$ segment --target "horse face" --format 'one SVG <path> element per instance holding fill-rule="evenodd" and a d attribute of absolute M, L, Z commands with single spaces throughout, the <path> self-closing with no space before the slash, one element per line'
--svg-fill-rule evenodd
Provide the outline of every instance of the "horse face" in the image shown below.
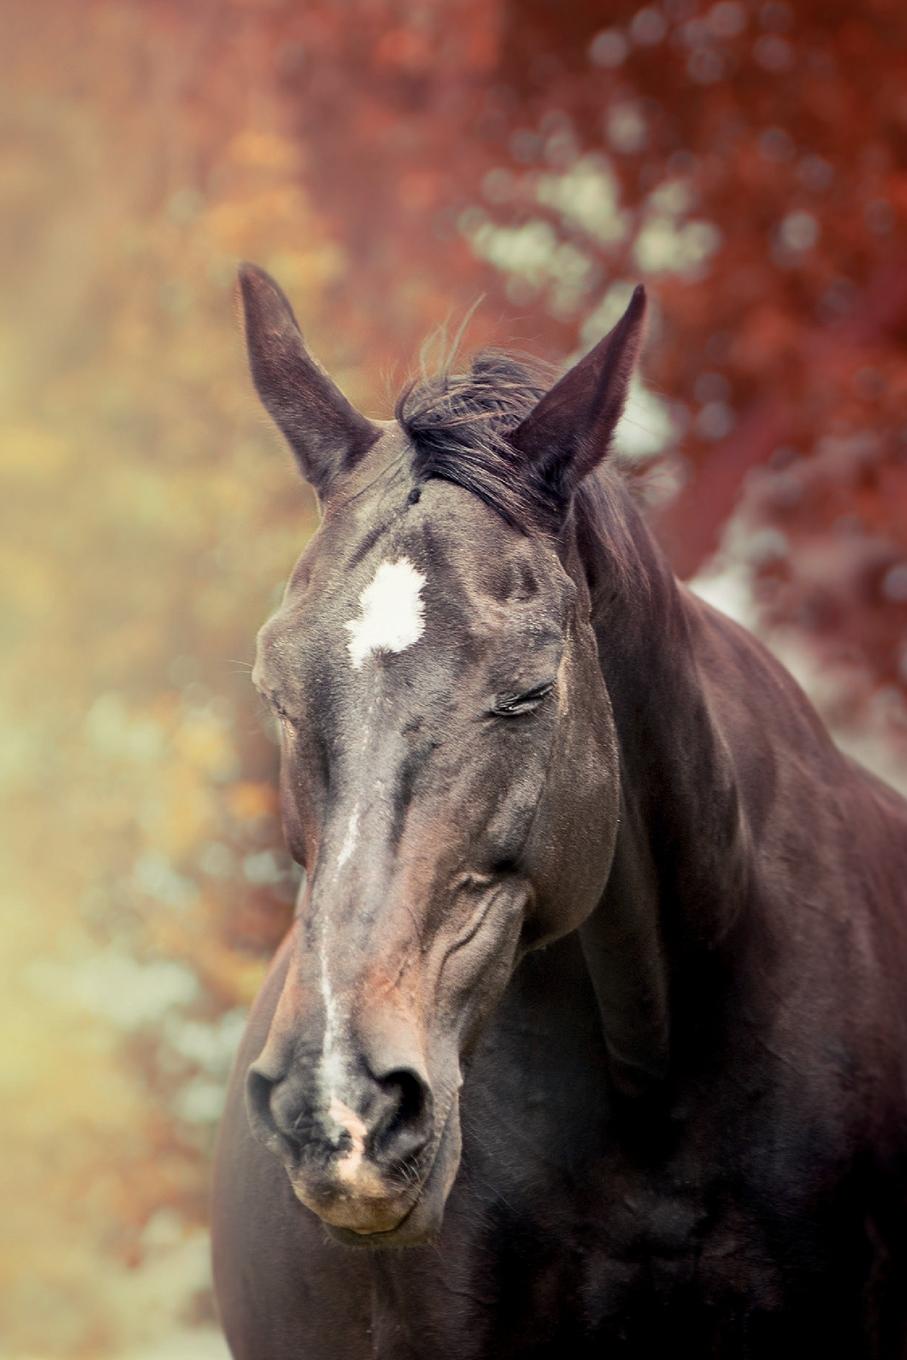
<path fill-rule="evenodd" d="M 447 467 L 420 456 L 414 416 L 381 426 L 360 416 L 307 354 L 289 304 L 271 279 L 249 266 L 241 274 L 247 340 L 255 386 L 325 505 L 323 525 L 292 576 L 282 608 L 263 630 L 253 678 L 278 715 L 282 737 L 282 800 L 288 843 L 308 872 L 297 918 L 295 949 L 264 1050 L 248 1074 L 248 1104 L 253 1130 L 283 1161 L 297 1195 L 343 1240 L 373 1245 L 419 1242 L 437 1231 L 460 1158 L 458 1099 L 464 1062 L 524 951 L 576 928 L 601 898 L 613 853 L 618 805 L 618 757 L 612 716 L 589 620 L 589 594 L 565 533 L 573 491 L 607 451 L 639 342 L 645 300 L 639 289 L 616 329 L 550 390 L 506 372 L 490 355 L 452 398 L 447 387 L 422 411 L 422 453 L 446 447 Z"/>
<path fill-rule="evenodd" d="M 459 1158 L 458 1095 L 464 1061 L 524 950 L 571 930 L 593 909 L 607 874 L 611 846 L 600 827 L 616 824 L 617 763 L 613 729 L 584 598 L 546 541 L 511 530 L 473 495 L 438 480 L 418 490 L 400 467 L 401 433 L 392 428 L 329 510 L 321 529 L 292 577 L 282 608 L 261 632 L 254 680 L 279 717 L 282 751 L 282 798 L 288 841 L 308 873 L 299 908 L 296 953 L 266 1048 L 249 1075 L 250 1108 L 255 1129 L 284 1161 L 297 1196 L 343 1237 L 366 1243 L 418 1241 L 437 1229 Z"/>

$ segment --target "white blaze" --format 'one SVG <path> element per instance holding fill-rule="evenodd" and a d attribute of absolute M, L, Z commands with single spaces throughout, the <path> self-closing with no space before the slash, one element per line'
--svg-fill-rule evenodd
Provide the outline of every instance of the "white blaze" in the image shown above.
<path fill-rule="evenodd" d="M 334 1098 L 335 1088 L 343 1083 L 344 1075 L 343 1066 L 338 1058 L 336 1045 L 339 1034 L 338 1011 L 328 972 L 326 941 L 323 933 L 321 943 L 320 955 L 321 971 L 321 989 L 325 1015 L 325 1022 L 320 1069 L 321 1094 L 324 1106 L 328 1107 Z"/>
<path fill-rule="evenodd" d="M 336 1047 L 339 1037 L 339 1021 L 336 1001 L 333 993 L 328 966 L 328 936 L 329 922 L 326 917 L 322 926 L 319 952 L 320 958 L 321 992 L 324 1005 L 325 1019 L 321 1061 L 321 1091 L 324 1105 L 336 1123 L 335 1105 L 339 1108 L 335 1089 L 342 1084 L 344 1079 L 343 1065 L 336 1055 Z M 344 838 L 336 860 L 337 870 L 341 869 L 354 850 L 358 838 L 359 810 L 356 806 L 350 816 Z"/>
<path fill-rule="evenodd" d="M 372 580 L 359 594 L 359 616 L 345 624 L 350 636 L 347 646 L 354 668 L 359 669 L 371 654 L 382 651 L 401 652 L 417 641 L 424 631 L 424 604 L 420 596 L 427 579 L 407 558 L 381 563 Z M 339 1009 L 328 972 L 329 923 L 326 918 L 322 926 L 320 945 L 321 985 L 325 1022 L 320 1068 L 322 1115 L 325 1131 L 333 1140 L 341 1130 L 349 1135 L 350 1147 L 337 1162 L 337 1172 L 342 1180 L 352 1183 L 364 1174 L 366 1125 L 340 1097 L 346 1078 L 343 1061 L 338 1052 L 341 1024 Z M 360 811 L 356 805 L 350 816 L 336 862 L 336 871 L 341 870 L 354 851 L 358 838 Z M 368 722 L 364 724 L 367 742 Z"/>
<path fill-rule="evenodd" d="M 337 862 L 338 868 L 343 866 L 349 858 L 355 846 L 358 836 L 359 813 L 357 808 L 350 817 L 344 840 L 339 853 Z"/>
<path fill-rule="evenodd" d="M 345 625 L 350 634 L 348 649 L 354 668 L 359 669 L 370 654 L 382 651 L 401 652 L 417 641 L 424 631 L 424 603 L 420 595 L 427 578 L 407 558 L 393 562 L 380 563 L 373 580 L 361 592 L 359 598 L 360 614 Z"/>

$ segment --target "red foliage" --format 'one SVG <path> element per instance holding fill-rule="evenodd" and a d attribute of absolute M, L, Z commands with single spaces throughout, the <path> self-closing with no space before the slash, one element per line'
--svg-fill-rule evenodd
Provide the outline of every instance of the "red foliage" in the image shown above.
<path fill-rule="evenodd" d="M 715 553 L 731 514 L 740 510 L 748 524 L 775 527 L 774 552 L 753 558 L 767 621 L 794 627 L 830 656 L 858 655 L 878 684 L 907 684 L 906 609 L 897 568 L 907 561 L 907 377 L 907 12 L 897 0 L 873 0 L 856 11 L 849 0 L 635 4 L 551 4 L 546 0 L 447 1 L 421 9 L 393 0 L 360 4 L 355 24 L 341 10 L 280 8 L 271 16 L 279 37 L 275 57 L 306 153 L 307 183 L 349 252 L 350 270 L 336 290 L 337 311 L 351 347 L 376 346 L 382 360 L 396 360 L 415 343 L 419 332 L 484 287 L 495 302 L 481 313 L 474 338 L 524 339 L 560 354 L 573 346 L 580 321 L 615 282 L 647 276 L 661 312 L 646 358 L 649 379 L 671 404 L 686 473 L 680 492 L 660 515 L 659 531 L 681 575 L 691 575 Z M 479 269 L 464 240 L 464 213 L 471 205 L 496 225 L 548 222 L 553 249 L 568 244 L 594 265 L 572 306 L 550 307 L 542 287 L 518 289 L 504 267 Z M 601 157 L 618 184 L 623 227 L 611 240 L 538 192 L 544 176 L 562 175 L 589 155 Z M 702 223 L 711 235 L 698 261 L 651 260 L 640 244 L 665 186 L 674 186 L 673 228 Z"/>

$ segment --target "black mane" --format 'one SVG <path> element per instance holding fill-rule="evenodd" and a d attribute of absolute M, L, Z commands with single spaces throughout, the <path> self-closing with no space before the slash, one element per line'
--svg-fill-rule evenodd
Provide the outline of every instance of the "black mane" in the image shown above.
<path fill-rule="evenodd" d="M 549 489 L 510 442 L 508 438 L 553 383 L 556 370 L 540 361 L 490 348 L 476 353 L 467 372 L 454 373 L 448 360 L 436 374 L 425 374 L 402 391 L 394 413 L 415 448 L 415 471 L 420 480 L 440 478 L 454 483 L 478 496 L 513 527 L 525 533 L 530 524 L 550 529 L 554 507 Z"/>

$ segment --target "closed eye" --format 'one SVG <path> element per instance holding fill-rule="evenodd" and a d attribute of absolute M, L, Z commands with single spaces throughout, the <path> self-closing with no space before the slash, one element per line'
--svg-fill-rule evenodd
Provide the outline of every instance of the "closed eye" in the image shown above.
<path fill-rule="evenodd" d="M 293 725 L 294 720 L 284 706 L 279 697 L 279 696 L 259 685 L 256 688 L 259 695 L 264 701 L 275 716 L 283 722 Z"/>
<path fill-rule="evenodd" d="M 491 710 L 492 714 L 503 717 L 516 717 L 530 712 L 538 707 L 554 687 L 554 681 L 539 684 L 531 689 L 518 694 L 504 695 L 498 696 Z"/>

